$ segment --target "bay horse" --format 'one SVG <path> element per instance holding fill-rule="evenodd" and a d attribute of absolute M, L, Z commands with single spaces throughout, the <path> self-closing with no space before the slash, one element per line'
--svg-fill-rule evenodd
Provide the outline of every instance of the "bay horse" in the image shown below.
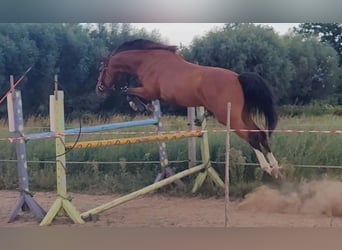
<path fill-rule="evenodd" d="M 106 98 L 113 89 L 119 78 L 120 74 L 127 73 L 137 76 L 142 86 L 127 88 L 127 95 L 142 98 L 149 101 L 158 99 L 176 105 L 188 107 L 204 106 L 207 110 L 211 111 L 220 124 L 226 125 L 227 117 L 227 103 L 231 102 L 231 114 L 230 123 L 237 135 L 249 143 L 255 152 L 261 168 L 275 178 L 281 177 L 279 165 L 270 148 L 268 138 L 277 125 L 278 117 L 276 113 L 274 100 L 272 92 L 264 79 L 256 73 L 249 72 L 238 74 L 229 70 L 217 67 L 203 66 L 186 61 L 177 52 L 177 47 L 142 39 L 139 39 L 122 43 L 102 64 L 96 87 L 97 94 Z M 267 132 L 261 131 L 251 117 L 257 114 L 263 114 Z M 246 130 L 258 130 L 256 132 Z"/>

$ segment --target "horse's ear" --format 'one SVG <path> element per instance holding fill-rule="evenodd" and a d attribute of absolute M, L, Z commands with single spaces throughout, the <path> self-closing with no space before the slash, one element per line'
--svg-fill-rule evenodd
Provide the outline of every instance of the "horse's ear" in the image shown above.
<path fill-rule="evenodd" d="M 167 50 L 174 52 L 177 52 L 178 50 L 178 46 L 170 45 L 172 46 L 167 46 Z"/>

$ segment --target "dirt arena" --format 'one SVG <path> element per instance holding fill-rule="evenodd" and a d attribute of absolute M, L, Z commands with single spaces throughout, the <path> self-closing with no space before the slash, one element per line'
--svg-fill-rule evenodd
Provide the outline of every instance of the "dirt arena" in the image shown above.
<path fill-rule="evenodd" d="M 287 185 L 281 190 L 277 190 L 264 186 L 247 195 L 242 202 L 230 202 L 229 213 L 230 226 L 235 227 L 342 227 L 342 182 L 325 180 L 317 182 L 304 183 L 294 189 L 293 185 Z M 53 222 L 53 226 L 64 227 L 224 227 L 225 213 L 225 203 L 223 198 L 186 198 L 162 196 L 154 193 L 126 203 L 100 214 L 97 221 L 88 222 L 84 225 L 75 225 L 65 218 L 58 218 Z M 18 227 L 39 226 L 31 214 L 22 214 L 14 223 L 7 223 L 8 216 L 18 197 L 18 193 L 14 191 L 0 191 L 0 227 Z M 72 193 L 73 203 L 81 213 L 118 197 L 113 195 L 92 195 Z M 56 197 L 55 193 L 37 192 L 34 197 L 44 209 L 49 209 Z"/>

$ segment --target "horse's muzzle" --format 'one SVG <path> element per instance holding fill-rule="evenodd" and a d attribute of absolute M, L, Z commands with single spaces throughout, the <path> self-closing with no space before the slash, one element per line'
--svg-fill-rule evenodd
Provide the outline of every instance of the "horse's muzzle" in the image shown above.
<path fill-rule="evenodd" d="M 102 83 L 98 83 L 96 86 L 96 94 L 101 97 L 106 97 L 107 95 L 105 89 L 105 88 Z"/>
<path fill-rule="evenodd" d="M 114 88 L 109 88 L 102 84 L 102 82 L 99 82 L 96 86 L 96 94 L 101 97 L 107 97 L 111 94 L 110 93 L 114 91 Z"/>
<path fill-rule="evenodd" d="M 101 92 L 105 92 L 103 91 L 105 90 L 103 85 L 102 84 L 98 84 L 97 87 L 97 91 Z"/>

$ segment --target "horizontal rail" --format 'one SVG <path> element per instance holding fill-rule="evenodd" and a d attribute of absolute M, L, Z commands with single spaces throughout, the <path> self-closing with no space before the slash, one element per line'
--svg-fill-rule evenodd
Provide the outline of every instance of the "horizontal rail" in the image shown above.
<path fill-rule="evenodd" d="M 97 125 L 88 127 L 69 129 L 65 130 L 65 135 L 76 135 L 80 133 L 91 133 L 104 131 L 111 130 L 126 128 L 136 127 L 150 125 L 154 125 L 158 124 L 159 120 L 156 118 L 151 118 L 149 119 L 132 121 L 115 123 L 102 125 Z"/>
<path fill-rule="evenodd" d="M 125 163 L 126 164 L 157 164 L 161 162 L 159 161 L 68 161 L 68 164 L 72 165 L 73 164 L 91 165 L 102 164 L 109 165 Z M 338 169 L 342 169 L 341 165 L 337 166 L 331 165 L 311 165 L 295 164 L 291 164 L 291 166 L 298 168 L 317 168 Z M 55 164 L 56 162 L 57 161 L 32 160 L 28 160 L 27 163 L 40 163 Z M 236 163 L 236 165 L 243 166 L 259 166 L 259 164 L 257 163 Z M 167 162 L 171 164 L 174 163 L 185 163 L 190 161 L 188 160 L 170 160 Z M 0 162 L 11 162 L 16 163 L 17 161 L 16 159 L 12 159 L 6 160 L 0 159 Z M 211 161 L 211 164 L 225 164 L 225 162 L 223 161 Z M 201 161 L 197 161 L 196 163 L 201 163 Z"/>
<path fill-rule="evenodd" d="M 22 137 L 14 138 L 0 138 L 0 141 L 8 141 L 12 143 L 16 140 L 24 139 L 25 140 L 31 140 L 50 139 L 57 138 L 62 136 L 71 135 L 76 135 L 80 133 L 85 133 L 90 134 L 94 133 L 99 134 L 152 134 L 156 132 L 131 131 L 129 132 L 120 132 L 120 131 L 109 133 L 107 132 L 101 133 L 102 131 L 123 128 L 127 128 L 129 127 L 117 123 L 120 127 L 113 128 L 111 127 L 106 127 L 101 130 L 97 130 L 99 127 L 110 126 L 115 124 L 104 125 L 100 125 L 89 128 L 96 128 L 94 132 L 89 130 L 85 131 L 84 128 L 78 129 L 80 128 L 69 129 L 64 132 L 66 133 L 57 134 L 53 132 L 46 132 L 26 135 Z M 342 135 L 342 130 L 305 130 L 289 129 L 267 130 L 259 130 L 237 129 L 230 129 L 231 132 L 241 131 L 248 132 L 258 132 L 263 131 L 261 132 L 284 133 L 297 133 L 326 134 L 335 134 Z M 215 133 L 225 133 L 228 131 L 223 129 L 219 130 L 214 129 L 212 130 L 202 130 L 202 132 Z M 182 131 L 176 130 L 178 131 L 167 131 L 167 133 L 171 133 L 175 132 L 177 133 L 188 132 L 186 131 Z M 133 126 L 142 126 L 147 125 L 145 124 L 138 125 Z M 154 125 L 152 124 L 147 124 L 148 125 Z"/>
<path fill-rule="evenodd" d="M 76 149 L 89 148 L 104 147 L 120 145 L 135 144 L 140 143 L 144 143 L 160 141 L 167 141 L 180 139 L 192 137 L 198 137 L 204 134 L 203 133 L 202 131 L 198 130 L 199 131 L 189 131 L 178 133 L 163 134 L 147 136 L 140 137 L 124 138 L 120 138 L 104 140 L 88 141 L 79 142 L 75 144 L 76 143 L 66 143 L 66 147 L 67 149 L 72 148 Z"/>
<path fill-rule="evenodd" d="M 113 130 L 118 129 L 135 127 L 151 125 L 155 125 L 160 121 L 156 118 L 151 118 L 149 119 L 134 121 L 122 122 L 109 124 L 99 125 L 86 127 L 69 129 L 65 130 L 64 133 L 60 134 L 56 134 L 55 132 L 47 132 L 31 134 L 28 134 L 23 137 L 26 140 L 33 140 L 50 139 L 62 136 L 76 135 L 82 133 L 95 133 L 103 131 Z"/>
<path fill-rule="evenodd" d="M 68 165 L 76 164 L 89 165 L 94 165 L 101 164 L 106 165 L 121 164 L 123 163 L 128 165 L 129 164 L 158 164 L 161 162 L 159 161 L 152 161 L 154 160 L 148 161 L 128 161 L 124 160 L 122 161 L 68 161 Z M 57 161 L 55 160 L 28 160 L 27 163 L 39 163 L 52 164 L 56 164 Z M 190 161 L 188 160 L 171 160 L 167 162 L 170 164 L 179 163 L 186 163 Z M 0 158 L 0 162 L 16 163 L 18 161 L 16 160 L 1 160 Z M 2 167 L 4 166 L 0 166 L 0 168 Z"/>
<path fill-rule="evenodd" d="M 272 130 L 262 129 L 258 130 L 252 129 L 230 129 L 230 131 L 237 132 L 235 131 L 248 132 L 264 132 L 269 133 L 267 132 L 278 133 L 310 133 L 329 134 L 342 134 L 342 130 L 309 130 L 291 129 L 280 129 Z M 212 130 L 207 132 L 215 132 L 213 133 L 222 132 L 227 132 L 227 130 Z"/>

